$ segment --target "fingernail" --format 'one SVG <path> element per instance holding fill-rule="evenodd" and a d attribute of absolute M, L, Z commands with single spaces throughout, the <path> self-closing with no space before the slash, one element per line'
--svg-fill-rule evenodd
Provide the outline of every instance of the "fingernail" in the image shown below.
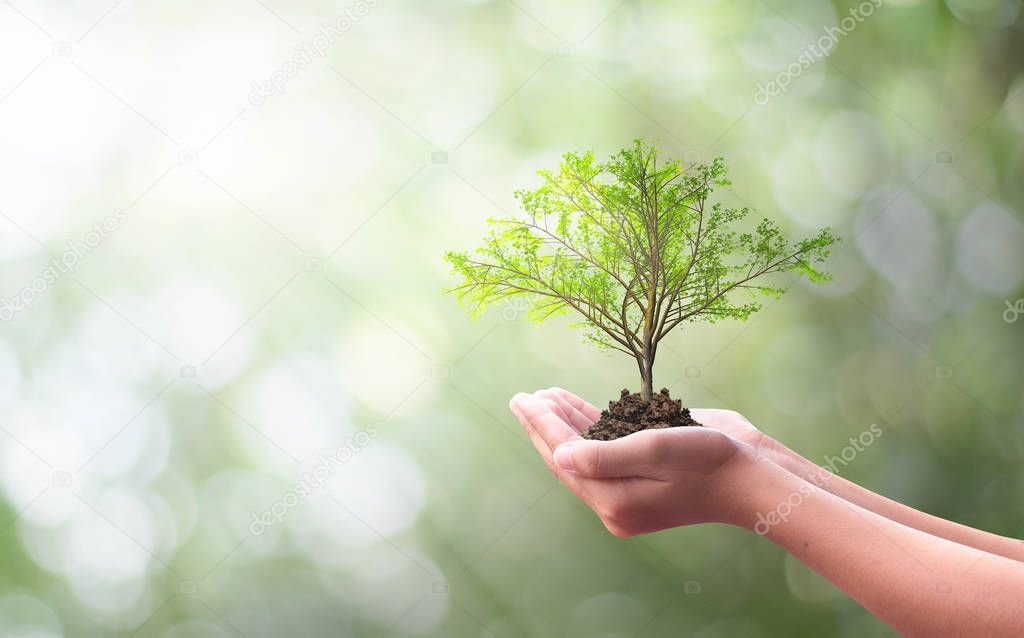
<path fill-rule="evenodd" d="M 574 470 L 573 459 L 573 445 L 568 442 L 557 447 L 554 453 L 554 459 L 557 465 L 562 469 L 571 472 Z"/>

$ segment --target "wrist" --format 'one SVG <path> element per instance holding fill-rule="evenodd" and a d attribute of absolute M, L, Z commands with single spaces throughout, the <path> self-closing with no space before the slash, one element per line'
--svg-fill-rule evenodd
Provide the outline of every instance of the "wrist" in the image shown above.
<path fill-rule="evenodd" d="M 755 451 L 747 445 L 737 453 L 723 469 L 724 475 L 720 483 L 721 489 L 715 500 L 724 505 L 717 522 L 753 529 L 758 520 L 758 512 L 771 502 L 773 507 L 772 495 L 779 492 L 779 486 L 785 477 L 796 480 L 796 476 L 759 451 Z"/>
<path fill-rule="evenodd" d="M 815 487 L 792 472 L 765 456 L 756 455 L 743 465 L 742 473 L 737 474 L 733 483 L 735 491 L 729 501 L 735 505 L 729 513 L 728 520 L 721 521 L 744 528 L 765 536 L 775 524 L 785 521 L 793 509 L 812 494 Z"/>
<path fill-rule="evenodd" d="M 808 459 L 792 451 L 787 448 L 784 460 L 778 464 L 790 473 L 799 478 L 812 484 L 816 487 L 829 492 L 833 491 L 832 484 L 837 475 Z"/>
<path fill-rule="evenodd" d="M 769 460 L 788 472 L 802 479 L 817 483 L 815 479 L 820 475 L 822 469 L 814 463 L 771 437 L 765 435 L 765 440 L 761 446 L 761 453 Z"/>

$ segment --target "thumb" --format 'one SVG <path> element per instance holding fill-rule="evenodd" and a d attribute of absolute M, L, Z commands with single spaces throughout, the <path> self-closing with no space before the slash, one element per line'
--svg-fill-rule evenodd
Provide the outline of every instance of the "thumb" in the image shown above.
<path fill-rule="evenodd" d="M 652 463 L 656 455 L 648 440 L 633 440 L 601 441 L 575 440 L 561 444 L 555 449 L 553 459 L 560 469 L 583 478 L 614 478 L 634 476 L 650 476 L 655 472 Z"/>

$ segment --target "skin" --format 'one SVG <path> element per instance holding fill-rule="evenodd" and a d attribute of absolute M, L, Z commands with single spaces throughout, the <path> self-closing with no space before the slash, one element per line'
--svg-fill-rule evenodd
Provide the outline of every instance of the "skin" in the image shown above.
<path fill-rule="evenodd" d="M 725 410 L 691 410 L 692 416 L 706 427 L 642 431 L 615 441 L 587 441 L 579 435 L 599 418 L 600 410 L 566 390 L 555 388 L 515 396 L 509 404 L 547 466 L 568 489 L 590 506 L 611 533 L 621 538 L 686 525 L 715 522 L 747 528 L 770 540 L 833 583 L 898 632 L 908 636 L 1024 636 L 1024 543 L 947 521 L 899 504 L 828 472 L 764 434 L 740 414 Z"/>

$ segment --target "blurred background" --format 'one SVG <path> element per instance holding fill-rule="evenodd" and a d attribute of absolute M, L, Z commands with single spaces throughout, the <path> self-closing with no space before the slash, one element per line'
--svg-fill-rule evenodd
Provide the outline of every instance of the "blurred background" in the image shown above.
<path fill-rule="evenodd" d="M 489 217 L 515 211 L 514 189 L 536 185 L 535 170 L 554 166 L 562 152 L 592 148 L 602 157 L 643 136 L 685 161 L 726 157 L 734 183 L 718 199 L 777 219 L 793 237 L 829 224 L 845 239 L 828 263 L 835 281 L 815 288 L 800 282 L 750 320 L 679 330 L 661 351 L 654 380 L 693 406 L 737 408 L 767 432 L 819 463 L 876 423 L 883 434 L 837 471 L 873 490 L 935 514 L 1011 537 L 1024 534 L 1024 418 L 1020 388 L 1024 347 L 1024 180 L 1024 41 L 1018 0 L 891 0 L 857 3 L 478 0 L 211 0 L 206 2 L 10 0 L 0 4 L 0 625 L 0 636 L 698 636 L 890 636 L 886 627 L 809 570 L 752 533 L 712 525 L 619 540 L 550 476 L 505 405 L 514 392 L 563 385 L 601 406 L 638 382 L 632 360 L 586 348 L 564 319 L 531 326 L 514 303 L 472 321 L 442 290 L 450 281 L 442 252 L 477 246 Z"/>

